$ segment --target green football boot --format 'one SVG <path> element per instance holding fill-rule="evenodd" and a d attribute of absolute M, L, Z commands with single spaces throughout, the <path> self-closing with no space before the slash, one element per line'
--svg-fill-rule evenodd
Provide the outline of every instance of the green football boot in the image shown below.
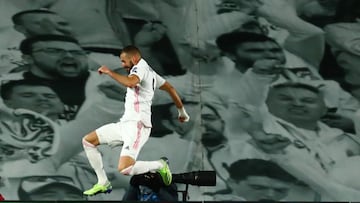
<path fill-rule="evenodd" d="M 160 169 L 158 171 L 162 178 L 164 184 L 168 186 L 169 185 L 171 184 L 172 180 L 172 174 L 169 167 L 169 162 L 167 158 L 166 157 L 162 157 L 161 159 L 160 157 L 160 161 L 163 165 L 164 166 Z"/>
<path fill-rule="evenodd" d="M 91 196 L 101 193 L 110 193 L 112 191 L 112 187 L 110 182 L 108 182 L 104 185 L 96 184 L 90 189 L 83 192 L 83 195 Z"/>

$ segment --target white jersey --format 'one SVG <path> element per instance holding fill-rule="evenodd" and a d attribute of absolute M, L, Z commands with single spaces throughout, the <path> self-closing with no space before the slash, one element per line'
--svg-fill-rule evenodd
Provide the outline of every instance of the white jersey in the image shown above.
<path fill-rule="evenodd" d="M 144 59 L 141 59 L 137 65 L 133 66 L 130 71 L 129 75 L 135 75 L 139 77 L 140 81 L 135 87 L 131 88 L 128 87 L 125 99 L 125 112 L 120 121 L 141 121 L 147 127 L 152 127 L 151 118 L 151 110 L 152 100 L 154 95 L 154 91 L 165 83 L 165 79 L 158 75 L 147 63 Z"/>

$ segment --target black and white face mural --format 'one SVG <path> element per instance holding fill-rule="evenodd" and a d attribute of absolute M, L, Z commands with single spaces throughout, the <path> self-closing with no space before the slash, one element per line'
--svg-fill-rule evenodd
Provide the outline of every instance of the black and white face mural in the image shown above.
<path fill-rule="evenodd" d="M 126 89 L 111 79 L 96 72 L 102 64 L 126 76 L 119 57 L 122 48 L 133 43 L 142 51 L 142 56 L 154 69 L 176 88 L 191 119 L 188 123 L 177 123 L 178 112 L 170 97 L 158 89 L 153 99 L 151 136 L 139 154 L 138 160 L 157 160 L 165 155 L 169 160 L 172 173 L 177 174 L 202 170 L 216 172 L 216 186 L 189 186 L 189 201 L 234 201 L 238 200 L 259 201 L 360 201 L 359 159 L 360 151 L 360 82 L 360 42 L 357 37 L 360 33 L 359 14 L 360 2 L 351 0 L 162 0 L 0 0 L 0 7 L 0 118 L 0 193 L 8 200 L 122 200 L 124 196 L 129 198 L 130 177 L 120 174 L 117 169 L 121 146 L 100 146 L 105 171 L 113 187 L 112 193 L 84 198 L 79 192 L 87 189 L 97 182 L 97 178 L 83 151 L 81 140 L 88 133 L 106 123 L 119 121 L 123 113 Z M 178 190 L 185 188 L 185 183 L 177 183 Z"/>

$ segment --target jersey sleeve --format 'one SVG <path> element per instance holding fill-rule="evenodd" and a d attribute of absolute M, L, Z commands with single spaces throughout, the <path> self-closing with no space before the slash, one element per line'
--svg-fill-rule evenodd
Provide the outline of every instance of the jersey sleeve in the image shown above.
<path fill-rule="evenodd" d="M 165 79 L 155 72 L 156 84 L 156 88 L 160 88 L 166 81 Z"/>
<path fill-rule="evenodd" d="M 145 75 L 146 71 L 146 69 L 141 67 L 135 66 L 130 70 L 129 76 L 130 75 L 135 75 L 139 77 L 140 81 L 142 81 Z"/>

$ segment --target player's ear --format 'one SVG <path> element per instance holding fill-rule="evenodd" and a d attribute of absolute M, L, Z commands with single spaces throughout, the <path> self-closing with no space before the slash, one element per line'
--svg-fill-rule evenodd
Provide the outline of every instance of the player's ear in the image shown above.
<path fill-rule="evenodd" d="M 133 57 L 132 55 L 130 59 L 133 64 L 136 64 L 136 56 L 134 54 Z"/>
<path fill-rule="evenodd" d="M 136 64 L 140 61 L 141 57 L 140 55 L 136 54 L 134 54 L 131 58 L 132 63 L 135 64 Z"/>

